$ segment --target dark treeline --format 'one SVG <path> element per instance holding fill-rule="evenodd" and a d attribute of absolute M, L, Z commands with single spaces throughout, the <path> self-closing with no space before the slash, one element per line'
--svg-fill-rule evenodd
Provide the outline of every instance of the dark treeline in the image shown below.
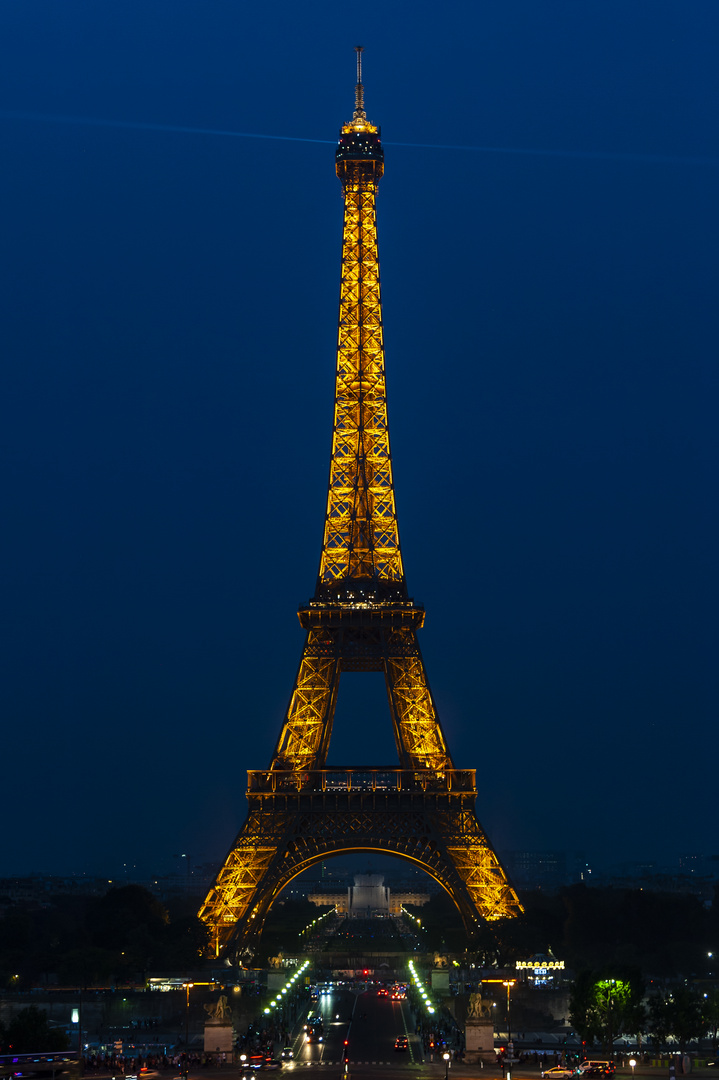
<path fill-rule="evenodd" d="M 50 1026 L 46 1012 L 33 1005 L 19 1011 L 12 1017 L 7 1025 L 0 1023 L 0 1053 L 43 1053 L 68 1050 L 70 1041 L 66 1033 Z"/>
<path fill-rule="evenodd" d="M 319 908 L 307 900 L 289 898 L 285 901 L 281 896 L 269 911 L 258 949 L 253 961 L 256 966 L 266 966 L 271 957 L 293 955 L 303 952 L 312 936 L 312 931 L 303 932 L 328 909 Z"/>
<path fill-rule="evenodd" d="M 574 885 L 551 895 L 539 891 L 521 894 L 527 912 L 522 918 L 488 926 L 470 949 L 478 962 L 505 964 L 551 949 L 573 971 L 604 968 L 608 964 L 637 968 L 652 978 L 700 977 L 707 973 L 707 955 L 719 939 L 719 896 L 710 908 L 692 895 Z M 0 921 L 0 987 L 21 989 L 56 976 L 61 985 L 105 985 L 142 978 L 151 971 L 184 973 L 198 965 L 208 935 L 196 915 L 197 902 L 191 896 L 168 909 L 140 885 L 113 888 L 103 897 L 55 897 L 46 908 L 10 910 Z M 271 956 L 303 951 L 306 941 L 300 931 L 321 913 L 308 902 L 290 900 L 276 904 L 270 914 L 256 962 L 262 964 Z M 420 940 L 427 951 L 464 952 L 468 945 L 456 908 L 444 893 L 414 911 L 421 920 Z"/>
<path fill-rule="evenodd" d="M 197 966 L 201 952 L 207 940 L 206 930 L 195 914 L 196 905 L 179 902 L 170 911 L 145 889 L 135 884 L 112 889 L 102 897 L 54 897 L 46 907 L 34 909 L 23 908 L 11 909 L 0 921 L 0 986 L 20 990 L 54 975 L 61 985 L 86 986 L 132 981 L 152 970 L 167 972 L 182 972 Z"/>
<path fill-rule="evenodd" d="M 707 953 L 719 938 L 719 894 L 708 909 L 693 895 L 661 893 L 646 890 L 590 887 L 581 884 L 566 887 L 552 895 L 540 892 L 522 893 L 521 898 L 526 910 L 525 917 L 486 927 L 481 938 L 472 948 L 480 962 L 506 964 L 549 949 L 572 970 L 601 968 L 613 964 L 640 969 L 653 977 L 666 978 L 701 976 L 707 972 Z M 422 938 L 428 950 L 461 952 L 468 946 L 461 922 L 453 904 L 445 894 L 439 894 L 422 908 L 411 909 L 422 920 Z"/>

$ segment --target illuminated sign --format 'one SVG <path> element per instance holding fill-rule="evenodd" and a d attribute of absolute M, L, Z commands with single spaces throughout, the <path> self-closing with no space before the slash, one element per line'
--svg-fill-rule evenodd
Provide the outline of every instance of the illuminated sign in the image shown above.
<path fill-rule="evenodd" d="M 533 961 L 516 961 L 516 968 L 520 970 L 530 969 L 536 974 L 546 974 L 551 970 L 563 970 L 565 966 L 564 961 Z"/>

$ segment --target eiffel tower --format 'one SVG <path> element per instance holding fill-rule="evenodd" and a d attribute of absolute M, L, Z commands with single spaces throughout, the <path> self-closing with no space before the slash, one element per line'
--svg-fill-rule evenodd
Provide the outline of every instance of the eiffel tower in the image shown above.
<path fill-rule="evenodd" d="M 248 772 L 249 813 L 198 915 L 210 929 L 213 956 L 252 953 L 270 906 L 290 880 L 318 861 L 337 853 L 376 851 L 405 858 L 434 877 L 453 899 L 472 938 L 483 921 L 516 916 L 523 910 L 475 814 L 475 771 L 454 767 L 432 698 L 417 637 L 425 611 L 409 597 L 400 550 L 388 429 L 375 201 L 384 166 L 380 129 L 366 119 L 362 78 L 362 47 L 358 47 L 354 116 L 341 128 L 335 166 L 344 192 L 344 218 L 333 437 L 323 543 L 315 595 L 297 613 L 307 635 L 288 709 L 269 770 Z M 384 671 L 398 762 L 384 768 L 326 767 L 341 672 Z"/>

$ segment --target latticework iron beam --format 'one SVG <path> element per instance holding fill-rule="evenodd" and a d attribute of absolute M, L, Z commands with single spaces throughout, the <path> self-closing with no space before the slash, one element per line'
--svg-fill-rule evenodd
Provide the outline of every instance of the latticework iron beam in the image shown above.
<path fill-rule="evenodd" d="M 399 770 L 393 768 L 366 770 L 332 770 L 284 773 L 274 770 L 249 774 L 250 814 L 200 915 L 212 926 L 215 951 L 219 952 L 231 942 L 239 951 L 260 932 L 270 905 L 289 881 L 319 860 L 340 852 L 371 851 L 393 854 L 413 862 L 435 878 L 455 901 L 470 937 L 476 932 L 480 919 L 491 921 L 515 916 L 522 909 L 474 813 L 474 773 L 470 770 Z"/>
<path fill-rule="evenodd" d="M 409 859 L 435 877 L 453 898 L 471 935 L 479 921 L 516 916 L 522 907 L 476 817 L 474 781 L 454 769 L 431 693 L 417 639 L 425 614 L 408 596 L 400 549 L 389 440 L 375 202 L 378 181 L 384 171 L 379 129 L 366 120 L 360 70 L 353 121 L 342 127 L 336 160 L 345 199 L 333 434 L 323 542 L 315 596 L 298 613 L 307 635 L 287 712 L 268 773 L 250 773 L 249 814 L 199 914 L 211 931 L 215 950 L 246 947 L 260 931 L 271 902 L 292 878 L 321 858 L 344 851 L 382 851 Z M 327 779 L 337 775 L 325 769 L 341 672 L 383 670 L 400 769 L 372 770 L 364 783 L 349 769 L 346 781 Z"/>

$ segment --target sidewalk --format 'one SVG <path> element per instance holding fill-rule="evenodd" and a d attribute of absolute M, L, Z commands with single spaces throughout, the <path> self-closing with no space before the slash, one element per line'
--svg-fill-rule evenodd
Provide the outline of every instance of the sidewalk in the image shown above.
<path fill-rule="evenodd" d="M 503 1077 L 504 1073 L 500 1065 L 488 1064 L 482 1068 L 476 1065 L 465 1064 L 460 1061 L 453 1061 L 449 1070 L 458 1069 L 465 1080 L 480 1080 Z M 669 1080 L 669 1070 L 667 1066 L 654 1066 L 641 1064 L 633 1070 L 629 1067 L 617 1067 L 615 1077 L 624 1080 L 632 1080 L 633 1076 L 641 1077 L 662 1078 Z M 512 1080 L 538 1080 L 541 1076 L 541 1067 L 533 1062 L 515 1065 L 511 1072 Z M 694 1078 L 711 1078 L 719 1080 L 719 1068 L 695 1067 L 687 1075 L 687 1080 Z M 435 1061 L 434 1065 L 444 1070 L 444 1063 Z M 677 1072 L 675 1080 L 683 1080 L 683 1074 Z"/>

